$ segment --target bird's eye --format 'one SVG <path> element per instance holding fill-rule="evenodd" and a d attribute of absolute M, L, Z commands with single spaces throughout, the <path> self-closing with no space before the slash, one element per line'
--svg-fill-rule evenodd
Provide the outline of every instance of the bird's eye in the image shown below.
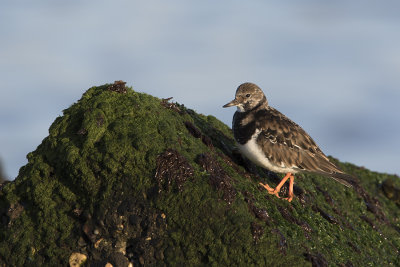
<path fill-rule="evenodd" d="M 250 94 L 246 94 L 246 97 L 250 97 Z"/>

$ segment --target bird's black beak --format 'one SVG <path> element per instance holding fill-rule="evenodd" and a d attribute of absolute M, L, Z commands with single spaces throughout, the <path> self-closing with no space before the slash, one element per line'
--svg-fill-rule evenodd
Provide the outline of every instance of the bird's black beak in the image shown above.
<path fill-rule="evenodd" d="M 237 99 L 235 99 L 230 102 L 224 105 L 223 108 L 235 106 L 239 105 L 239 103 Z"/>

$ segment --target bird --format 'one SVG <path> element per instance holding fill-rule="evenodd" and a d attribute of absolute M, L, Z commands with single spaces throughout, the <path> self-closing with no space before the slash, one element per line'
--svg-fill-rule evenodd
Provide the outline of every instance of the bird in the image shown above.
<path fill-rule="evenodd" d="M 290 179 L 288 197 L 283 198 L 290 202 L 294 199 L 293 189 L 294 181 L 294 174 L 299 173 L 312 173 L 329 177 L 334 179 L 347 187 L 351 187 L 355 183 L 355 179 L 341 170 L 333 163 L 329 159 L 321 150 L 309 134 L 293 121 L 273 107 L 269 106 L 266 96 L 259 86 L 253 83 L 247 82 L 240 85 L 236 90 L 235 99 L 223 106 L 223 108 L 236 106 L 237 110 L 234 114 L 232 124 L 233 135 L 241 154 L 257 165 L 274 172 L 287 174 L 274 189 L 267 184 L 260 183 L 268 192 L 280 198 L 279 193 L 283 185 Z"/>

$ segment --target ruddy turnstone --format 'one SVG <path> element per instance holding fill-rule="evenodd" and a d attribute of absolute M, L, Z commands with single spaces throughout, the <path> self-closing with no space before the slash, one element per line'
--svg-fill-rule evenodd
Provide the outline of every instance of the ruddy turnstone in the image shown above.
<path fill-rule="evenodd" d="M 260 183 L 270 194 L 275 194 L 279 199 L 279 192 L 284 183 L 290 178 L 289 191 L 287 199 L 290 203 L 294 196 L 293 192 L 294 176 L 295 173 L 304 172 L 314 173 L 328 176 L 348 187 L 352 187 L 350 183 L 354 181 L 352 177 L 342 171 L 330 161 L 313 140 L 300 126 L 281 113 L 277 110 L 269 106 L 266 98 L 263 92 L 256 84 L 250 83 L 243 83 L 237 88 L 235 99 L 223 106 L 226 107 L 237 106 L 237 110 L 234 115 L 233 120 L 233 128 L 234 137 L 238 144 L 240 152 L 257 165 L 275 172 L 282 173 L 287 173 L 275 189 L 266 184 Z"/>

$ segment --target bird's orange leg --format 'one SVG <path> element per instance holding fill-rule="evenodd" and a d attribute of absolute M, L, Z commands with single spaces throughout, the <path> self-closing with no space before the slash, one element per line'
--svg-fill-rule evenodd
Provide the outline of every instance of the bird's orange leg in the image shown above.
<path fill-rule="evenodd" d="M 271 187 L 267 184 L 264 184 L 260 182 L 259 184 L 263 186 L 271 195 L 272 193 L 274 190 L 275 189 Z"/>
<path fill-rule="evenodd" d="M 283 198 L 285 199 L 289 202 L 291 202 L 294 196 L 293 189 L 294 181 L 294 177 L 292 174 L 290 177 L 289 191 L 288 196 L 287 198 Z"/>
<path fill-rule="evenodd" d="M 259 183 L 268 191 L 269 194 L 273 194 L 279 198 L 280 198 L 279 193 L 281 188 L 288 179 L 290 178 L 289 190 L 289 194 L 288 198 L 284 198 L 290 202 L 292 201 L 294 195 L 293 192 L 293 188 L 294 178 L 293 174 L 289 172 L 285 176 L 277 186 L 275 189 L 272 188 L 266 184 Z"/>
<path fill-rule="evenodd" d="M 292 174 L 291 173 L 287 173 L 286 175 L 277 186 L 274 190 L 273 192 L 269 192 L 270 194 L 274 194 L 275 195 L 280 199 L 279 194 L 281 188 L 290 176 L 292 176 Z"/>

